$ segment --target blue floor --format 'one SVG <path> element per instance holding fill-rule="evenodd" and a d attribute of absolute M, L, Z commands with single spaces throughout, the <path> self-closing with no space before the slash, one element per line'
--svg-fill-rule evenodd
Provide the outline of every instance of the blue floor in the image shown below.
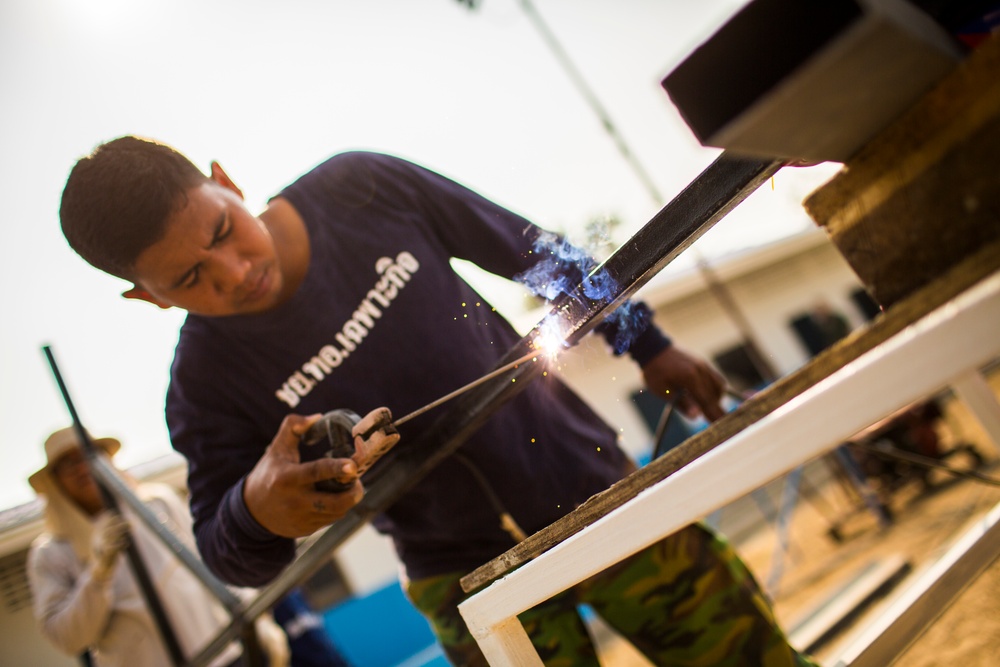
<path fill-rule="evenodd" d="M 354 667 L 448 667 L 449 663 L 445 658 L 426 620 L 406 599 L 398 582 L 392 583 L 366 596 L 345 601 L 322 614 L 326 629 L 339 649 Z"/>

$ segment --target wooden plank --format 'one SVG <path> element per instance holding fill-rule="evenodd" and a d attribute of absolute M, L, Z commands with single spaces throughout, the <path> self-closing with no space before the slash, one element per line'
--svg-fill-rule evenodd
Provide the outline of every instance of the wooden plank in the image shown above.
<path fill-rule="evenodd" d="M 903 0 L 840 0 L 812 3 L 795 0 L 752 0 L 682 62 L 661 83 L 700 142 L 743 154 L 820 161 L 845 161 L 960 62 L 962 54 L 955 40 L 927 15 Z"/>
<path fill-rule="evenodd" d="M 543 667 L 543 663 L 523 627 L 516 617 L 499 624 L 487 632 L 473 633 L 484 656 L 491 667 Z"/>
<path fill-rule="evenodd" d="M 693 437 L 604 491 L 592 497 L 569 514 L 532 535 L 518 545 L 463 577 L 460 583 L 466 592 L 474 591 L 551 548 L 635 497 L 643 490 L 664 479 L 786 403 L 848 363 L 885 341 L 909 325 L 1000 268 L 1000 241 L 984 248 L 947 272 L 918 292 L 900 302 L 874 320 L 870 326 L 859 329 L 819 355 L 797 371 L 781 379 Z"/>
<path fill-rule="evenodd" d="M 1000 182 L 995 160 L 1000 150 L 1000 34 L 987 41 L 909 111 L 880 134 L 847 162 L 844 169 L 805 200 L 804 207 L 817 224 L 825 229 L 874 299 L 884 306 L 893 304 L 981 246 L 1000 237 Z"/>

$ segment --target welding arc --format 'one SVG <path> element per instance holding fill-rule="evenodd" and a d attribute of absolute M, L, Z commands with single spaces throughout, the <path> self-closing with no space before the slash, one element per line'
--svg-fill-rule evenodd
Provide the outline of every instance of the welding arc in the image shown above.
<path fill-rule="evenodd" d="M 420 408 L 392 422 L 392 426 L 399 426 L 408 421 L 438 406 L 487 381 L 540 355 L 537 351 L 533 351 L 509 363 L 494 370 L 448 394 L 443 396 Z"/>

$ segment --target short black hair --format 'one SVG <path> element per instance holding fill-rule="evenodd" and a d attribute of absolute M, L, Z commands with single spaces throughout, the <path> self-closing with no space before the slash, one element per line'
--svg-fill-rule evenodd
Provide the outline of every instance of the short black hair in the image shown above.
<path fill-rule="evenodd" d="M 99 145 L 91 154 L 79 160 L 71 171 L 62 195 L 59 214 L 63 233 L 71 247 L 91 265 L 114 276 L 134 282 L 134 266 L 140 254 L 163 237 L 168 217 L 185 204 L 187 190 L 206 181 L 207 177 L 187 158 L 169 146 L 133 136 L 124 136 Z"/>

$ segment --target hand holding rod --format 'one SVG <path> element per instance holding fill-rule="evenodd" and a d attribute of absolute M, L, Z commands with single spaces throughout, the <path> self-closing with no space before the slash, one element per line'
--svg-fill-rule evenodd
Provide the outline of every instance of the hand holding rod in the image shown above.
<path fill-rule="evenodd" d="M 351 458 L 355 455 L 354 428 L 361 420 L 359 415 L 349 409 L 337 409 L 326 413 L 308 429 L 301 439 L 300 454 L 304 462 L 318 458 Z M 365 432 L 358 435 L 366 442 L 379 430 L 391 434 L 396 432 L 396 427 L 538 356 L 537 352 L 533 351 L 506 364 L 398 419 L 390 421 L 378 420 Z M 392 442 L 387 446 L 366 452 L 363 461 L 358 462 L 358 475 L 363 474 L 396 443 Z M 334 493 L 347 491 L 352 485 L 328 478 L 315 483 L 318 490 Z"/>
<path fill-rule="evenodd" d="M 540 353 L 533 351 L 488 373 L 450 393 L 441 397 L 414 411 L 392 422 L 392 426 L 399 426 L 424 413 L 498 376 L 509 370 L 538 356 Z"/>

